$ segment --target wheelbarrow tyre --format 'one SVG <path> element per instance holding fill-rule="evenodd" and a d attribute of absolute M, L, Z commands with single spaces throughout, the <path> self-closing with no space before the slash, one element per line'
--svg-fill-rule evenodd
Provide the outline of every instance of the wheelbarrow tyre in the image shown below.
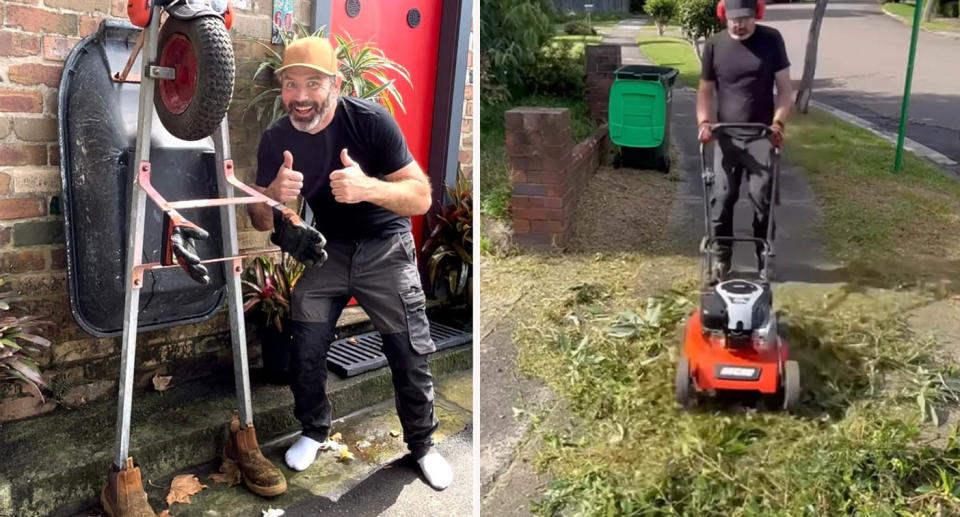
<path fill-rule="evenodd" d="M 158 63 L 162 66 L 171 66 L 177 69 L 177 80 L 157 80 L 154 101 L 160 121 L 171 134 L 183 140 L 194 141 L 209 137 L 225 117 L 231 101 L 235 76 L 235 66 L 232 42 L 222 20 L 211 15 L 187 20 L 169 18 L 161 28 L 158 46 Z"/>
<path fill-rule="evenodd" d="M 686 408 L 691 405 L 693 397 L 693 384 L 690 375 L 690 366 L 689 359 L 685 357 L 681 357 L 677 364 L 675 383 L 675 400 L 681 408 Z"/>

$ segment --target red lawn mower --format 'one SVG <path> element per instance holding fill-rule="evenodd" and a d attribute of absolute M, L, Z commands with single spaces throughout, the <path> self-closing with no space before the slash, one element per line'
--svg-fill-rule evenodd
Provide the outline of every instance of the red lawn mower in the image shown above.
<path fill-rule="evenodd" d="M 675 399 L 683 407 L 690 407 L 699 393 L 738 392 L 752 392 L 777 399 L 785 411 L 797 407 L 800 392 L 799 363 L 788 359 L 787 344 L 779 334 L 777 314 L 774 309 L 770 280 L 774 255 L 773 238 L 775 199 L 770 202 L 767 238 L 714 236 L 711 228 L 709 199 L 714 183 L 715 171 L 707 165 L 705 144 L 701 144 L 700 151 L 704 206 L 705 236 L 701 242 L 703 287 L 700 296 L 700 304 L 689 317 L 683 337 L 683 350 L 677 365 L 675 384 Z M 713 276 L 713 244 L 720 241 L 753 243 L 762 245 L 763 264 L 755 278 L 732 278 L 721 281 Z M 759 139 L 769 137 L 769 128 L 762 124 L 741 124 L 723 123 L 711 126 L 715 135 L 734 130 L 737 134 L 752 133 L 748 138 Z M 775 147 L 773 151 L 772 193 L 778 192 L 780 150 Z"/>

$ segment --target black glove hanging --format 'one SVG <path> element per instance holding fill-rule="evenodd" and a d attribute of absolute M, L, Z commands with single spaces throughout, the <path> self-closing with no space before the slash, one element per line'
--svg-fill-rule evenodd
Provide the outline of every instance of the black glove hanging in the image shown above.
<path fill-rule="evenodd" d="M 271 235 L 271 241 L 295 259 L 307 266 L 320 266 L 327 260 L 327 252 L 323 249 L 327 241 L 318 230 L 306 224 L 289 208 L 282 211 L 274 210 L 274 231 Z"/>

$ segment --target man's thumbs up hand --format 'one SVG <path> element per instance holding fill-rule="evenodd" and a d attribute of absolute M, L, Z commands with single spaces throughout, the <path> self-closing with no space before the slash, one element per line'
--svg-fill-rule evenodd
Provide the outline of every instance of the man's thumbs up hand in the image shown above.
<path fill-rule="evenodd" d="M 346 149 L 342 149 L 340 157 L 344 168 L 335 171 L 330 174 L 330 185 L 336 201 L 350 204 L 369 200 L 369 194 L 375 186 L 377 180 L 366 175 L 355 161 L 349 155 Z"/>
<path fill-rule="evenodd" d="M 300 172 L 293 170 L 293 154 L 289 151 L 284 151 L 283 156 L 283 162 L 279 169 L 276 177 L 268 188 L 270 197 L 282 203 L 286 203 L 297 199 L 303 186 L 303 176 Z"/>

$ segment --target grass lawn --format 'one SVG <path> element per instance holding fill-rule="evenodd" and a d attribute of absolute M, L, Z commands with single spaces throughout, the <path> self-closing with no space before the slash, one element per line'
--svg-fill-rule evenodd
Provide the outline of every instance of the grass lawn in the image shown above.
<path fill-rule="evenodd" d="M 890 2 L 884 3 L 882 7 L 884 11 L 904 18 L 908 24 L 912 24 L 915 11 L 915 3 L 898 3 Z M 934 21 L 922 23 L 921 26 L 926 29 L 932 30 L 951 31 L 960 31 L 960 21 L 951 20 L 956 23 L 947 23 Z M 938 19 L 935 14 L 932 19 Z"/>
<path fill-rule="evenodd" d="M 521 106 L 568 107 L 571 111 L 573 137 L 577 142 L 595 131 L 595 124 L 590 120 L 587 105 L 583 99 L 564 99 L 542 96 L 531 96 L 516 99 L 507 104 L 494 106 L 484 105 L 481 110 L 480 161 L 480 174 L 481 212 L 485 215 L 504 220 L 509 220 L 509 201 L 511 193 L 503 123 L 504 111 Z"/>
<path fill-rule="evenodd" d="M 679 69 L 679 80 L 688 86 L 696 88 L 700 72 L 700 64 L 688 41 L 681 38 L 672 36 L 657 36 L 654 28 L 653 35 L 646 35 L 637 37 L 638 44 L 642 52 L 659 65 L 673 67 Z"/>

